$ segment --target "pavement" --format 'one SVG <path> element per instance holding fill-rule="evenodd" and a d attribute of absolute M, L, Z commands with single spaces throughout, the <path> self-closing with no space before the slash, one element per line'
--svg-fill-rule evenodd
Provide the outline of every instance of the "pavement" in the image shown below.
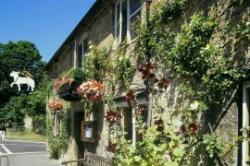
<path fill-rule="evenodd" d="M 57 160 L 53 160 L 49 159 L 49 157 L 46 151 L 46 147 L 45 143 L 39 142 L 35 142 L 16 140 L 17 141 L 10 140 L 6 140 L 4 143 L 0 144 L 0 166 L 60 166 L 60 164 Z"/>

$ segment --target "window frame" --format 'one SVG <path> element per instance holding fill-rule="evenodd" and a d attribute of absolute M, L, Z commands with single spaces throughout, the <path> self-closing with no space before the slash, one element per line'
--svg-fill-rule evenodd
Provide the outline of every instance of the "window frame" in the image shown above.
<path fill-rule="evenodd" d="M 83 65 L 83 61 L 87 54 L 88 50 L 88 48 L 85 50 L 85 44 L 87 44 L 87 48 L 88 46 L 88 37 L 86 36 L 83 38 L 82 38 L 78 44 L 77 49 L 77 66 L 78 68 L 82 68 L 84 67 Z M 80 57 L 79 54 L 79 47 L 81 47 L 81 55 Z M 81 57 L 81 60 L 80 58 Z"/>
<path fill-rule="evenodd" d="M 250 87 L 250 81 L 247 81 L 243 83 L 242 92 L 242 116 L 241 114 L 242 123 L 240 127 L 243 129 L 249 128 L 248 127 L 250 123 L 250 110 L 249 101 L 250 95 L 249 91 Z M 249 161 L 249 151 L 250 147 L 249 146 L 249 141 L 247 140 L 243 140 L 241 144 L 241 164 L 243 164 Z M 243 132 L 242 135 L 243 137 L 247 137 L 247 133 L 245 132 Z"/>
<path fill-rule="evenodd" d="M 130 4 L 131 0 L 117 0 L 115 4 L 115 17 L 114 22 L 115 20 L 114 27 L 114 32 L 115 30 L 114 36 L 115 42 L 115 46 L 118 46 L 122 41 L 122 24 L 124 20 L 123 21 L 122 9 L 122 5 L 124 1 L 127 2 L 127 19 L 126 21 L 127 25 L 126 30 L 126 34 L 127 42 L 130 43 L 133 41 L 131 31 L 132 33 L 131 26 L 131 19 L 139 12 L 141 12 L 143 5 L 142 0 L 140 7 L 137 9 L 132 13 L 131 12 L 131 6 Z M 118 9 L 119 6 L 119 10 Z M 117 12 L 119 11 L 119 13 Z"/>

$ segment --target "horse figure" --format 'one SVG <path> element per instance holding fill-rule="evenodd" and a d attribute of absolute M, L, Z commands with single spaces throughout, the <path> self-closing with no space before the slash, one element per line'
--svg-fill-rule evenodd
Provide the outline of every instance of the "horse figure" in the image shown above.
<path fill-rule="evenodd" d="M 9 76 L 14 78 L 14 80 L 11 84 L 10 86 L 12 89 L 14 85 L 17 85 L 19 93 L 21 90 L 21 86 L 22 84 L 26 84 L 28 87 L 28 89 L 27 90 L 32 92 L 33 90 L 34 92 L 35 84 L 35 83 L 33 79 L 29 77 L 23 77 L 19 76 L 20 72 L 13 71 L 9 74 L 11 75 Z"/>

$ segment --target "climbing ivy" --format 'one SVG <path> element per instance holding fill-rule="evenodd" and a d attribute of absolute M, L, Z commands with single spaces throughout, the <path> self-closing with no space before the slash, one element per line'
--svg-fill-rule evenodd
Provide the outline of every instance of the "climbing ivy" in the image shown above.
<path fill-rule="evenodd" d="M 87 79 L 91 79 L 99 81 L 103 81 L 104 77 L 105 79 L 105 75 L 111 68 L 111 62 L 109 59 L 109 51 L 105 48 L 99 49 L 95 46 L 93 46 L 92 50 L 86 58 L 84 62 L 84 72 L 86 73 L 87 77 Z"/>
<path fill-rule="evenodd" d="M 226 153 L 224 148 L 226 143 L 219 140 L 217 135 L 212 130 L 212 135 L 209 131 L 201 132 L 202 126 L 199 122 L 198 115 L 215 110 L 221 110 L 232 95 L 240 80 L 246 77 L 246 71 L 235 64 L 231 57 L 234 55 L 228 53 L 221 43 L 216 43 L 213 39 L 214 33 L 223 32 L 224 29 L 218 27 L 218 23 L 215 18 L 211 18 L 202 13 L 196 13 L 191 17 L 189 22 L 184 23 L 179 32 L 172 29 L 167 25 L 171 20 L 180 16 L 188 1 L 176 0 L 174 1 L 165 1 L 156 5 L 156 9 L 150 18 L 148 24 L 139 27 L 136 45 L 136 52 L 138 65 L 144 64 L 150 61 L 155 63 L 156 71 L 171 73 L 170 77 L 179 84 L 177 88 L 179 92 L 178 98 L 186 102 L 181 111 L 183 126 L 177 131 L 167 132 L 167 128 L 174 128 L 168 124 L 164 124 L 165 127 L 163 131 L 155 131 L 151 128 L 143 128 L 141 124 L 137 126 L 137 131 L 144 133 L 143 138 L 136 143 L 136 148 L 133 148 L 131 143 L 125 140 L 121 141 L 116 155 L 115 162 L 119 165 L 136 165 L 140 164 L 147 165 L 162 165 L 166 164 L 166 160 L 172 162 L 166 165 L 192 165 L 192 160 L 197 153 L 197 150 L 204 152 L 215 161 L 215 157 L 221 156 Z M 242 26 L 237 26 L 231 29 L 231 36 L 235 37 L 241 35 L 242 39 L 250 32 L 245 28 L 248 24 Z M 200 144 L 205 148 L 199 149 Z M 166 138 L 160 141 L 159 138 Z M 157 134 L 161 134 L 158 139 Z M 165 164 L 160 162 L 165 160 Z M 151 134 L 147 135 L 148 131 Z M 176 157 L 175 152 L 178 154 Z"/>
<path fill-rule="evenodd" d="M 51 118 L 53 117 L 48 117 L 47 120 L 47 131 L 48 145 L 49 149 L 50 157 L 56 159 L 60 158 L 60 156 L 66 152 L 68 148 L 69 134 L 69 114 L 68 112 L 64 110 L 60 110 L 60 112 L 56 112 L 55 115 L 51 115 L 54 116 L 59 116 L 59 121 L 60 119 L 61 125 L 59 131 L 56 132 L 59 132 L 55 135 L 53 132 L 53 127 L 54 127 L 52 119 Z"/>

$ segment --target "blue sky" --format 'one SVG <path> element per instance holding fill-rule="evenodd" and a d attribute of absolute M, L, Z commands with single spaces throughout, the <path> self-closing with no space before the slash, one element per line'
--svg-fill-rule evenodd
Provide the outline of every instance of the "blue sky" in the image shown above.
<path fill-rule="evenodd" d="M 0 9 L 0 43 L 7 43 L 8 41 L 12 41 L 25 40 L 33 42 L 39 49 L 44 61 L 48 61 L 55 52 L 77 24 L 80 20 L 86 13 L 96 0 L 1 0 Z"/>

